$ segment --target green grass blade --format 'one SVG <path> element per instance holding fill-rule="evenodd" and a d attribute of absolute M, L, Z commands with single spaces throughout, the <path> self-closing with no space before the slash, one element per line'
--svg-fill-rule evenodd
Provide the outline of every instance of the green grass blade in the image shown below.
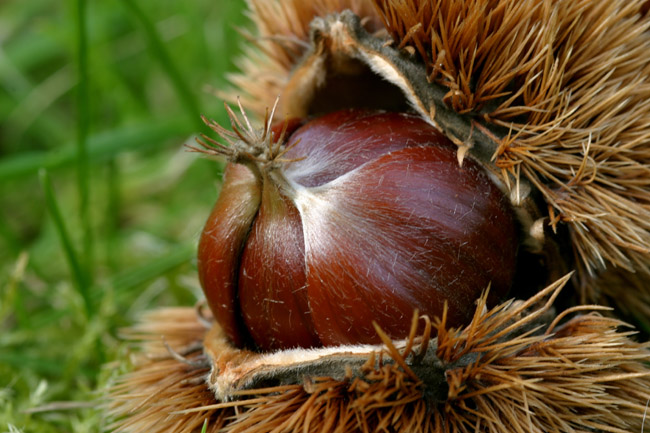
<path fill-rule="evenodd" d="M 172 272 L 176 269 L 186 264 L 195 257 L 196 251 L 196 243 L 187 243 L 179 246 L 172 251 L 168 253 L 155 258 L 143 265 L 138 265 L 130 269 L 124 271 L 112 278 L 104 284 L 99 286 L 95 286 L 91 292 L 91 298 L 99 300 L 100 292 L 114 288 L 116 296 L 115 301 L 117 305 L 123 305 L 135 296 L 133 296 L 132 290 L 148 282 Z M 32 326 L 36 329 L 44 328 L 55 323 L 68 313 L 68 310 L 62 309 L 50 311 L 48 315 L 43 315 L 33 321 Z"/>
<path fill-rule="evenodd" d="M 108 160 L 107 167 L 106 187 L 107 205 L 104 220 L 102 223 L 104 227 L 104 236 L 106 240 L 106 249 L 105 254 L 108 267 L 112 273 L 119 271 L 118 258 L 120 255 L 120 238 L 119 234 L 120 216 L 121 201 L 120 184 L 120 168 L 115 158 Z"/>
<path fill-rule="evenodd" d="M 61 365 L 51 359 L 47 359 L 37 355 L 35 356 L 30 356 L 22 353 L 9 351 L 6 347 L 0 354 L 0 364 L 11 366 L 17 368 L 33 370 L 43 375 L 50 375 L 55 376 L 61 374 Z"/>
<path fill-rule="evenodd" d="M 16 313 L 15 304 L 19 289 L 20 282 L 24 279 L 25 270 L 29 260 L 28 252 L 24 251 L 20 253 L 4 287 L 0 286 L 0 326 L 2 325 L 5 319 L 9 314 Z"/>
<path fill-rule="evenodd" d="M 67 261 L 70 267 L 75 284 L 83 300 L 87 317 L 91 317 L 94 309 L 90 297 L 88 279 L 78 257 L 71 240 L 53 190 L 49 176 L 46 170 L 41 170 L 39 174 L 45 198 L 46 205 L 54 223 Z"/>
<path fill-rule="evenodd" d="M 198 100 L 193 93 L 173 60 L 166 49 L 162 40 L 154 25 L 136 2 L 136 0 L 122 0 L 122 2 L 143 28 L 149 43 L 151 51 L 161 65 L 171 82 L 180 99 L 185 106 L 185 108 L 202 131 L 204 127 L 200 121 L 201 110 Z"/>
<path fill-rule="evenodd" d="M 110 284 L 114 287 L 117 297 L 129 295 L 130 290 L 138 286 L 165 274 L 178 267 L 189 262 L 196 255 L 196 244 L 193 242 L 178 245 L 174 250 L 167 254 L 156 258 L 147 263 L 117 275 L 112 279 Z"/>
<path fill-rule="evenodd" d="M 104 132 L 90 137 L 88 149 L 89 163 L 104 162 L 123 152 L 131 150 L 140 151 L 150 149 L 160 149 L 160 143 L 170 138 L 186 134 L 191 128 L 186 121 L 173 120 L 156 123 L 147 122 L 125 129 L 121 129 Z M 43 152 L 27 152 L 0 159 L 0 182 L 23 176 L 33 175 L 43 168 L 50 170 L 68 166 L 74 163 L 77 157 L 76 148 L 70 143 L 56 150 Z"/>
<path fill-rule="evenodd" d="M 89 279 L 88 283 L 92 284 L 93 276 L 93 257 L 92 222 L 89 210 L 90 184 L 88 148 L 87 143 L 90 124 L 89 80 L 88 67 L 88 47 L 86 19 L 86 0 L 76 0 L 77 70 L 78 76 L 77 95 L 77 177 L 79 200 L 79 209 L 83 240 L 83 265 L 85 269 L 85 273 Z"/>

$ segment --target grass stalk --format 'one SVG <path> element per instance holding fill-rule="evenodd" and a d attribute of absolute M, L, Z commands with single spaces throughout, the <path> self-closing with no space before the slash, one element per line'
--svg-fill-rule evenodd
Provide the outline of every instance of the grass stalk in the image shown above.
<path fill-rule="evenodd" d="M 111 279 L 110 284 L 116 288 L 116 298 L 120 301 L 123 296 L 128 296 L 132 289 L 170 272 L 174 269 L 189 262 L 195 256 L 196 250 L 196 244 L 193 242 L 187 242 L 176 246 L 173 250 L 166 254 L 153 259 L 146 263 L 128 270 L 116 275 Z"/>
<path fill-rule="evenodd" d="M 104 284 L 95 287 L 89 294 L 92 300 L 99 300 L 100 292 L 114 288 L 114 301 L 116 305 L 123 305 L 128 303 L 133 295 L 133 289 L 141 286 L 151 281 L 170 273 L 189 262 L 195 256 L 196 244 L 192 243 L 187 243 L 180 245 L 172 251 L 159 257 L 154 258 L 144 265 L 139 265 L 124 271 L 116 275 Z M 67 310 L 59 309 L 50 312 L 46 315 L 40 317 L 33 320 L 31 325 L 35 328 L 44 328 L 50 326 L 60 320 L 64 315 L 68 314 Z"/>
<path fill-rule="evenodd" d="M 48 172 L 42 169 L 39 173 L 41 183 L 44 193 L 46 205 L 54 223 L 59 238 L 63 248 L 64 254 L 70 268 L 74 283 L 83 301 L 87 317 L 92 317 L 94 310 L 89 291 L 90 284 L 87 276 L 72 242 L 54 192 Z"/>
<path fill-rule="evenodd" d="M 200 130 L 204 130 L 204 126 L 200 120 L 201 110 L 198 100 L 188 85 L 176 64 L 168 52 L 154 24 L 139 6 L 135 0 L 122 0 L 122 2 L 132 15 L 139 23 L 144 31 L 152 53 L 159 63 L 170 80 L 172 85 L 179 97 L 180 101 L 184 104 L 186 111 L 190 114 Z"/>
<path fill-rule="evenodd" d="M 98 163 L 108 161 L 119 154 L 133 150 L 141 151 L 161 148 L 160 143 L 173 137 L 188 133 L 189 128 L 187 121 L 171 120 L 166 120 L 159 123 L 147 122 L 121 129 L 99 133 L 88 138 L 88 157 L 90 163 Z M 0 160 L 0 182 L 25 176 L 35 175 L 41 168 L 52 170 L 68 166 L 74 164 L 77 159 L 77 149 L 70 143 L 58 149 L 49 151 L 31 152 L 16 154 Z"/>
<path fill-rule="evenodd" d="M 76 0 L 75 5 L 76 18 L 77 66 L 78 81 L 77 90 L 77 175 L 79 202 L 79 212 L 82 229 L 83 249 L 83 265 L 89 284 L 92 284 L 93 274 L 93 251 L 92 218 L 90 212 L 90 181 L 88 147 L 88 137 L 90 126 L 89 77 L 88 68 L 88 48 L 86 0 Z"/>
<path fill-rule="evenodd" d="M 103 223 L 105 230 L 103 234 L 106 239 L 106 258 L 107 264 L 112 273 L 118 272 L 119 268 L 120 246 L 119 226 L 121 202 L 120 185 L 120 172 L 118 163 L 116 159 L 112 158 L 108 162 L 106 166 L 107 171 L 106 178 L 106 191 L 107 203 L 104 222 Z"/>

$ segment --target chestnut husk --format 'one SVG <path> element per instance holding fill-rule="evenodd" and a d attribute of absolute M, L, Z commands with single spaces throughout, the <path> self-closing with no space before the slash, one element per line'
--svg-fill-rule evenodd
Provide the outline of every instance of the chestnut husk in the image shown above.
<path fill-rule="evenodd" d="M 274 431 L 355 432 L 373 431 L 418 432 L 518 432 L 642 431 L 644 404 L 650 397 L 650 351 L 647 344 L 635 342 L 625 324 L 616 319 L 599 314 L 604 307 L 582 306 L 556 314 L 552 306 L 570 274 L 525 301 L 510 301 L 488 311 L 482 297 L 472 323 L 463 329 L 448 329 L 443 321 L 434 325 L 426 319 L 423 334 L 417 334 L 418 316 L 412 322 L 412 335 L 405 341 L 394 342 L 384 335 L 385 344 L 259 353 L 235 348 L 202 304 L 193 308 L 170 308 L 153 312 L 126 335 L 141 348 L 136 370 L 121 378 L 111 391 L 109 413 L 114 420 L 111 430 L 123 432 L 194 432 L 257 433 Z"/>
<path fill-rule="evenodd" d="M 367 103 L 348 92 L 361 82 L 389 97 L 369 99 L 370 108 L 416 111 L 458 142 L 460 158 L 475 157 L 511 188 L 531 256 L 545 271 L 522 281 L 521 300 L 508 301 L 490 310 L 480 301 L 472 323 L 460 329 L 447 329 L 443 318 L 433 323 L 437 339 L 415 333 L 404 341 L 383 340 L 383 345 L 260 354 L 232 347 L 206 310 L 178 309 L 155 312 L 129 334 L 140 343 L 143 356 L 132 373 L 120 379 L 109 398 L 115 431 L 199 431 L 207 419 L 206 431 L 421 431 L 542 432 L 615 431 L 640 432 L 649 427 L 644 417 L 650 397 L 650 348 L 620 318 L 639 324 L 650 322 L 650 206 L 649 143 L 650 139 L 649 74 L 650 24 L 645 1 L 434 2 L 301 0 L 249 2 L 263 50 L 249 52 L 241 75 L 233 77 L 245 106 L 261 115 L 279 93 L 283 102 L 311 114 Z M 339 57 L 304 47 L 304 41 L 318 42 L 327 21 L 346 44 L 323 44 Z M 329 87 L 314 86 L 317 62 L 328 65 Z M 381 61 L 366 63 L 349 54 L 351 48 Z M 339 94 L 334 90 L 348 90 L 345 98 L 329 100 L 323 96 Z M 592 302 L 612 304 L 614 311 L 586 304 Z M 386 59 L 394 60 L 395 69 L 386 68 Z M 310 39 L 309 22 L 317 22 Z M 417 105 L 432 95 L 431 104 Z"/>

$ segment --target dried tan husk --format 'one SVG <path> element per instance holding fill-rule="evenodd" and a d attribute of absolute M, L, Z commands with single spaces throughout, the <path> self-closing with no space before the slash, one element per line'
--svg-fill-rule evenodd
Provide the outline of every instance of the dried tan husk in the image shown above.
<path fill-rule="evenodd" d="M 253 23 L 254 33 L 244 32 L 251 43 L 244 47 L 245 55 L 238 59 L 238 65 L 241 72 L 229 76 L 230 81 L 236 86 L 238 90 L 217 95 L 233 101 L 240 97 L 247 109 L 263 118 L 265 112 L 282 92 L 289 79 L 290 73 L 308 49 L 309 25 L 313 18 L 348 9 L 372 22 L 368 23 L 371 29 L 383 28 L 380 18 L 371 2 L 364 0 L 315 0 L 311 1 L 293 0 L 284 1 L 248 1 L 249 17 Z"/>
<path fill-rule="evenodd" d="M 134 371 L 121 378 L 112 391 L 110 412 L 116 421 L 111 428 L 120 432 L 199 432 L 206 419 L 208 432 L 332 431 L 451 432 L 582 432 L 586 431 L 641 432 L 646 403 L 650 398 L 650 352 L 648 345 L 634 342 L 624 324 L 615 319 L 599 315 L 593 306 L 565 312 L 553 319 L 552 303 L 567 278 L 563 278 L 528 301 L 510 301 L 488 311 L 482 298 L 471 324 L 460 330 L 445 329 L 444 320 L 437 325 L 438 337 L 430 341 L 414 335 L 406 342 L 390 342 L 363 356 L 366 362 L 358 368 L 335 362 L 330 366 L 331 373 L 340 377 L 305 377 L 298 383 L 234 387 L 226 398 L 218 402 L 208 388 L 214 381 L 200 346 L 214 344 L 210 365 L 220 365 L 219 375 L 228 374 L 229 370 L 245 370 L 252 376 L 266 368 L 260 358 L 270 356 L 236 350 L 213 328 L 207 342 L 208 329 L 193 309 L 165 309 L 150 315 L 129 334 L 143 351 Z M 433 353 L 445 368 L 446 394 L 438 401 L 425 398 L 433 383 L 421 373 L 427 371 L 415 360 L 423 351 Z"/>
<path fill-rule="evenodd" d="M 547 225 L 568 225 L 579 277 L 574 279 L 583 303 L 600 301 L 616 306 L 618 315 L 630 315 L 640 323 L 650 322 L 650 84 L 646 79 L 650 70 L 650 32 L 646 1 L 602 0 L 492 0 L 411 0 L 316 0 L 248 0 L 255 29 L 240 65 L 242 72 L 231 78 L 238 90 L 227 95 L 233 102 L 239 95 L 244 105 L 261 118 L 278 95 L 282 95 L 308 50 L 311 19 L 349 8 L 363 19 L 364 28 L 412 58 L 419 58 L 432 84 L 449 89 L 443 100 L 460 115 L 473 115 L 487 125 L 504 128 L 493 160 L 506 182 L 522 178 L 541 191 L 548 205 Z M 128 432 L 197 432 L 207 418 L 207 432 L 334 431 L 447 432 L 650 432 L 650 422 L 643 422 L 650 395 L 650 351 L 647 343 L 638 343 L 627 326 L 596 307 L 576 307 L 556 316 L 550 306 L 566 277 L 531 299 L 505 303 L 488 312 L 481 304 L 471 324 L 460 330 L 447 330 L 443 322 L 437 325 L 438 337 L 429 343 L 446 369 L 447 398 L 431 403 L 431 384 L 416 374 L 412 362 L 425 340 L 421 335 L 405 342 L 392 342 L 365 354 L 368 363 L 338 363 L 331 375 L 308 376 L 294 384 L 270 374 L 281 382 L 262 387 L 261 382 L 232 380 L 216 386 L 221 377 L 269 378 L 262 356 L 278 357 L 284 354 L 259 355 L 231 347 L 214 324 L 209 332 L 193 309 L 169 309 L 153 313 L 129 334 L 141 353 L 131 374 L 122 377 L 111 392 L 110 407 L 114 430 Z M 161 335 L 173 350 L 161 343 Z"/>
<path fill-rule="evenodd" d="M 595 282 L 606 269 L 619 268 L 644 282 L 634 287 L 642 291 L 641 298 L 650 297 L 650 81 L 650 36 L 646 2 L 622 0 L 539 0 L 522 2 L 517 0 L 433 0 L 315 1 L 249 0 L 252 20 L 256 29 L 251 45 L 240 63 L 242 72 L 231 78 L 238 90 L 229 93 L 231 100 L 240 95 L 245 105 L 260 116 L 284 90 L 309 48 L 309 25 L 313 18 L 349 8 L 361 17 L 366 29 L 420 60 L 430 82 L 448 90 L 444 102 L 460 114 L 477 116 L 486 124 L 504 128 L 494 158 L 494 165 L 502 171 L 504 180 L 526 179 L 541 191 L 548 206 L 547 223 L 555 229 L 558 224 L 567 224 L 578 265 L 578 286 L 583 300 L 593 302 L 606 300 Z"/>

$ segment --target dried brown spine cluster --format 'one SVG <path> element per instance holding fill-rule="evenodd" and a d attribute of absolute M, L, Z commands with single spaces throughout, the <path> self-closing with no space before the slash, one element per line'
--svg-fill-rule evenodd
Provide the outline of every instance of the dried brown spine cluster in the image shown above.
<path fill-rule="evenodd" d="M 198 433 L 206 419 L 208 432 L 330 431 L 345 432 L 388 430 L 403 432 L 507 432 L 524 430 L 530 432 L 641 431 L 645 403 L 650 397 L 650 372 L 645 365 L 650 359 L 649 346 L 633 342 L 620 321 L 596 315 L 598 308 L 586 306 L 560 315 L 553 322 L 547 320 L 554 315 L 550 307 L 567 277 L 528 300 L 510 302 L 488 311 L 483 299 L 471 324 L 463 330 L 447 330 L 443 322 L 437 322 L 438 341 L 429 343 L 427 336 L 413 336 L 403 344 L 386 341 L 388 346 L 355 355 L 344 352 L 336 356 L 324 353 L 313 363 L 338 362 L 347 355 L 349 368 L 340 370 L 341 377 L 291 378 L 286 369 L 271 369 L 272 358 L 289 357 L 287 353 L 264 355 L 234 349 L 217 328 L 209 333 L 191 308 L 163 310 L 147 318 L 131 335 L 143 344 L 147 357 L 140 360 L 137 371 L 122 378 L 115 388 L 110 410 L 118 420 L 113 426 L 117 431 Z M 218 402 L 204 381 L 209 377 L 213 385 L 217 376 L 228 376 L 233 369 L 231 386 Z M 432 389 L 436 374 L 427 377 L 422 370 L 439 372 L 442 366 L 446 383 Z M 209 375 L 200 347 L 204 343 L 212 359 L 213 373 Z M 583 312 L 560 326 L 561 319 L 577 312 Z M 160 341 L 161 334 L 175 351 L 171 353 Z M 179 353 L 187 357 L 185 362 L 178 361 Z M 259 379 L 268 385 L 261 388 Z"/>
<path fill-rule="evenodd" d="M 603 0 L 471 1 L 449 0 L 414 1 L 398 0 L 249 0 L 251 17 L 257 29 L 234 83 L 245 107 L 259 115 L 281 94 L 280 115 L 300 109 L 303 114 L 315 114 L 350 103 L 362 105 L 367 101 L 348 91 L 368 81 L 382 96 L 367 102 L 387 109 L 397 94 L 397 108 L 413 109 L 457 139 L 461 155 L 467 151 L 492 164 L 515 192 L 525 181 L 541 192 L 548 207 L 543 226 L 568 226 L 578 272 L 574 278 L 584 302 L 611 300 L 624 313 L 643 321 L 650 317 L 650 87 L 650 22 L 645 1 Z M 121 431 L 198 431 L 206 418 L 209 431 L 371 431 L 375 430 L 448 432 L 559 431 L 641 431 L 650 388 L 649 345 L 637 343 L 619 320 L 598 315 L 599 308 L 577 307 L 555 316 L 549 307 L 565 277 L 532 299 L 506 303 L 488 312 L 480 306 L 472 323 L 461 330 L 447 330 L 443 322 L 437 325 L 438 338 L 391 342 L 357 362 L 346 362 L 357 370 L 289 383 L 279 376 L 288 370 L 269 368 L 257 354 L 235 349 L 215 329 L 204 343 L 205 330 L 190 310 L 178 316 L 156 315 L 144 351 L 161 357 L 145 361 L 115 389 L 112 413 L 124 419 L 115 426 Z M 360 19 L 347 29 L 363 30 L 363 48 L 420 67 L 412 95 L 397 83 L 409 69 L 399 69 L 389 86 L 376 77 L 383 72 L 355 55 L 333 56 L 327 40 L 315 38 L 314 17 L 320 24 L 347 9 Z M 440 389 L 432 386 L 413 362 L 425 340 L 444 368 L 446 381 Z M 151 341 L 171 331 L 178 339 L 170 345 L 177 351 L 189 346 L 186 363 Z M 216 383 L 236 371 L 251 380 Z M 424 397 L 433 390 L 447 392 L 446 401 Z M 255 377 L 277 380 L 276 386 L 261 388 Z M 440 120 L 442 114 L 456 116 L 460 126 Z M 322 102 L 325 94 L 349 98 Z M 320 81 L 304 74 L 324 71 Z M 207 380 L 221 400 L 217 401 L 203 381 Z M 203 350 L 205 346 L 212 371 L 207 370 Z M 273 360 L 288 355 L 282 352 L 270 355 Z"/>

